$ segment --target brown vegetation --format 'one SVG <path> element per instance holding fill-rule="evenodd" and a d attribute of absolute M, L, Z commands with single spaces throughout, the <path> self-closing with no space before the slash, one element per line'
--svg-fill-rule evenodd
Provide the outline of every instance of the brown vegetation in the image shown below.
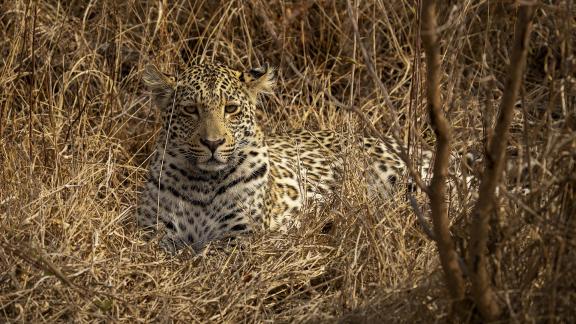
<path fill-rule="evenodd" d="M 13 1 L 0 2 L 0 322 L 108 321 L 279 322 L 412 322 L 447 321 L 452 299 L 446 288 L 435 243 L 424 232 L 420 223 L 402 193 L 383 201 L 370 201 L 359 183 L 363 173 L 353 157 L 349 157 L 345 187 L 332 203 L 302 212 L 303 228 L 284 234 L 263 232 L 246 238 L 236 246 L 210 245 L 201 256 L 184 253 L 175 257 L 163 254 L 155 243 L 144 240 L 133 219 L 134 206 L 157 129 L 157 112 L 151 105 L 140 81 L 144 65 L 154 63 L 166 72 L 176 72 L 189 62 L 218 60 L 241 70 L 267 62 L 279 68 L 278 91 L 264 102 L 260 118 L 268 133 L 293 128 L 329 128 L 348 133 L 393 134 L 409 145 L 408 156 L 417 170 L 420 152 L 435 144 L 427 117 L 426 66 L 420 41 L 419 7 L 412 1 L 200 1 Z M 523 82 L 514 107 L 506 149 L 508 165 L 492 199 L 496 204 L 488 211 L 490 229 L 482 252 L 493 297 L 502 313 L 500 318 L 518 322 L 576 322 L 576 188 L 575 27 L 573 1 L 544 1 L 536 7 Z M 452 130 L 451 152 L 482 154 L 501 137 L 494 129 L 511 61 L 518 7 L 514 2 L 449 1 L 438 6 L 441 105 Z M 478 191 L 477 180 L 470 191 L 456 178 L 457 191 L 446 199 L 450 231 L 458 256 L 471 254 L 469 227 L 473 222 L 471 191 Z M 478 321 L 481 309 L 462 309 L 463 321 Z M 430 212 L 426 198 L 416 197 L 426 217 Z M 478 180 L 483 165 L 468 171 Z M 473 288 L 465 285 L 467 296 Z"/>

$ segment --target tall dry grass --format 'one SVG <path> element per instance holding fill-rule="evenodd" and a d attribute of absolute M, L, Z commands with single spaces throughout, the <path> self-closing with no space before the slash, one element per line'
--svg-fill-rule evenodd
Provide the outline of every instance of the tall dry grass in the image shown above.
<path fill-rule="evenodd" d="M 287 322 L 427 322 L 448 320 L 450 301 L 444 285 L 435 244 L 426 236 L 402 194 L 372 203 L 357 183 L 363 172 L 351 159 L 343 191 L 331 203 L 306 210 L 301 216 L 304 226 L 285 235 L 263 232 L 246 238 L 237 246 L 212 245 L 201 255 L 168 256 L 142 238 L 133 218 L 134 206 L 158 126 L 157 113 L 142 88 L 140 73 L 145 64 L 152 61 L 168 72 L 180 71 L 188 62 L 217 60 L 242 70 L 268 61 L 279 69 L 277 94 L 265 100 L 259 117 L 267 132 L 281 132 L 289 128 L 330 129 L 346 132 L 370 134 L 363 121 L 333 103 L 332 97 L 365 113 L 383 135 L 397 128 L 417 163 L 418 150 L 433 145 L 425 110 L 423 52 L 419 42 L 418 8 L 414 1 L 351 1 L 351 12 L 345 1 L 140 1 L 14 1 L 0 2 L 0 319 L 10 322 L 100 321 Z M 574 89 L 575 7 L 571 0 L 541 2 L 536 14 L 525 80 L 517 106 L 508 151 L 511 164 L 499 193 L 499 208 L 492 213 L 488 248 L 492 285 L 507 317 L 516 322 L 570 322 L 576 320 L 575 204 L 576 116 Z M 481 155 L 491 136 L 510 53 L 517 8 L 513 2 L 482 1 L 453 1 L 439 5 L 444 109 L 453 130 L 455 150 Z M 460 254 L 466 256 L 468 236 L 467 195 L 461 195 L 449 204 L 453 235 Z M 364 46 L 379 80 L 370 73 L 360 45 Z M 470 308 L 468 321 L 477 320 L 477 312 Z M 531 190 L 527 195 L 518 194 L 518 187 Z M 383 85 L 393 106 L 387 105 Z M 419 201 L 427 214 L 426 200 Z"/>

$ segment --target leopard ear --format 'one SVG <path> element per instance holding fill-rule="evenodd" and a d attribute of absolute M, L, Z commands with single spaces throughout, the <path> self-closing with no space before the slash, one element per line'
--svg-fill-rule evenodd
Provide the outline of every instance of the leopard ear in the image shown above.
<path fill-rule="evenodd" d="M 150 64 L 145 67 L 142 77 L 143 82 L 144 82 L 152 94 L 152 97 L 155 103 L 161 108 L 162 108 L 168 105 L 173 94 L 175 89 L 176 84 L 174 80 L 160 72 L 156 66 Z"/>
<path fill-rule="evenodd" d="M 239 78 L 246 86 L 252 99 L 256 101 L 258 94 L 263 94 L 270 93 L 273 91 L 275 84 L 275 70 L 266 63 L 263 67 L 255 68 L 241 74 Z"/>

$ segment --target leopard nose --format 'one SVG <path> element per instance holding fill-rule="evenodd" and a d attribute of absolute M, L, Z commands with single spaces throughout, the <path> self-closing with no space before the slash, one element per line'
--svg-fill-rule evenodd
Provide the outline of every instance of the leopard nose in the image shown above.
<path fill-rule="evenodd" d="M 201 144 L 202 144 L 208 148 L 213 154 L 217 149 L 217 148 L 223 144 L 224 144 L 225 140 L 224 138 L 219 139 L 215 140 L 211 140 L 202 138 L 200 140 Z"/>

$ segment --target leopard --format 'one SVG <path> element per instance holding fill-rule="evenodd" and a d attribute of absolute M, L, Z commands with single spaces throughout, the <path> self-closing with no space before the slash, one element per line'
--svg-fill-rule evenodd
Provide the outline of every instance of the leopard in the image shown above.
<path fill-rule="evenodd" d="M 163 73 L 152 63 L 145 67 L 142 79 L 150 94 L 153 103 L 160 111 L 161 124 L 153 156 L 149 164 L 147 177 L 141 193 L 137 213 L 137 224 L 154 232 L 162 228 L 163 234 L 159 245 L 171 254 L 187 246 L 198 252 L 212 241 L 238 237 L 258 230 L 285 231 L 299 223 L 297 217 L 305 203 L 322 201 L 337 192 L 342 182 L 345 135 L 333 130 L 312 130 L 297 129 L 278 134 L 265 133 L 257 118 L 262 96 L 274 92 L 276 77 L 275 69 L 266 64 L 246 71 L 239 71 L 217 62 L 193 64 L 175 76 Z M 393 189 L 405 173 L 406 166 L 399 156 L 400 144 L 390 136 L 377 137 L 359 136 L 356 145 L 368 159 L 369 185 L 387 192 Z"/>

